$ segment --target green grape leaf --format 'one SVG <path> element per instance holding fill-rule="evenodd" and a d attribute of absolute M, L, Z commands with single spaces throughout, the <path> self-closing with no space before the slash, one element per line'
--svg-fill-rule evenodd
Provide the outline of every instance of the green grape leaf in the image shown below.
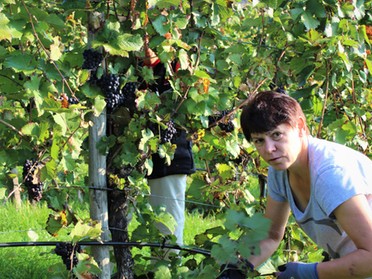
<path fill-rule="evenodd" d="M 60 149 L 59 144 L 60 138 L 56 137 L 54 137 L 52 143 L 51 149 L 50 152 L 51 158 L 57 160 L 60 152 Z"/>
<path fill-rule="evenodd" d="M 22 72 L 20 71 L 27 72 L 31 72 L 35 71 L 36 68 L 37 70 L 37 66 L 35 63 L 34 58 L 31 54 L 16 52 L 15 53 L 11 53 L 5 58 L 4 65 L 6 67 L 12 68 L 17 72 Z"/>
<path fill-rule="evenodd" d="M 46 229 L 50 235 L 57 236 L 60 229 L 66 225 L 67 223 L 63 221 L 62 213 L 61 215 L 57 214 L 49 214 L 46 224 Z"/>
<path fill-rule="evenodd" d="M 155 29 L 159 34 L 159 35 L 163 36 L 168 32 L 170 27 L 169 22 L 167 25 L 167 19 L 166 17 L 161 15 L 162 16 L 159 16 L 155 19 L 153 20 L 152 24 Z"/>
<path fill-rule="evenodd" d="M 0 14 L 0 41 L 5 40 L 11 40 L 12 38 L 12 32 L 8 25 L 7 24 L 9 23 L 9 19 L 7 18 L 5 14 L 1 13 Z"/>
<path fill-rule="evenodd" d="M 302 23 L 303 22 L 307 29 L 307 30 L 314 29 L 318 27 L 320 23 L 319 20 L 317 20 L 313 14 L 307 11 L 306 11 L 301 14 Z"/>
<path fill-rule="evenodd" d="M 155 207 L 154 210 L 155 214 L 154 219 L 155 223 L 162 224 L 162 228 L 164 226 L 166 229 L 167 230 L 173 234 L 175 232 L 175 228 L 177 224 L 175 219 L 174 218 L 170 213 L 166 211 L 165 207 L 161 206 L 159 207 Z"/>
<path fill-rule="evenodd" d="M 236 229 L 239 224 L 242 224 L 245 218 L 248 218 L 244 212 L 240 212 L 235 210 L 231 210 L 231 209 L 226 212 L 226 217 L 224 225 L 225 225 L 226 229 L 233 231 Z"/>
<path fill-rule="evenodd" d="M 54 113 L 53 118 L 56 124 L 58 124 L 61 129 L 61 134 L 64 135 L 66 134 L 68 127 L 66 126 L 68 126 L 66 118 L 66 114 L 64 113 L 58 113 L 60 114 L 55 114 Z"/>
<path fill-rule="evenodd" d="M 221 177 L 221 178 L 225 179 L 229 179 L 233 177 L 234 175 L 234 171 L 235 171 L 232 167 L 227 164 L 216 164 L 216 168 L 218 172 Z"/>
<path fill-rule="evenodd" d="M 139 109 L 146 110 L 146 109 L 150 110 L 157 106 L 161 104 L 160 98 L 158 97 L 156 93 L 147 91 L 148 92 L 140 92 L 138 97 L 137 100 L 137 105 Z"/>
<path fill-rule="evenodd" d="M 86 239 L 99 239 L 101 235 L 102 231 L 102 227 L 100 222 L 94 221 L 93 221 L 89 223 L 83 223 L 82 221 L 78 221 L 72 229 L 70 235 L 72 237 L 72 241 L 75 243 Z"/>
<path fill-rule="evenodd" d="M 160 266 L 159 266 L 155 272 L 155 274 L 154 278 L 157 279 L 171 279 L 173 278 L 170 270 L 167 266 L 162 265 Z"/>
<path fill-rule="evenodd" d="M 33 136 L 38 137 L 39 137 L 40 131 L 39 124 L 37 123 L 32 122 L 27 124 L 21 128 L 21 132 L 25 135 Z"/>

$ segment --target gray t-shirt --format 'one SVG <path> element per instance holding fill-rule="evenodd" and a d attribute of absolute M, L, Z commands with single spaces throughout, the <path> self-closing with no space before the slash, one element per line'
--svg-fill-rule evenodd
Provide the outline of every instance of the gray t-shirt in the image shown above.
<path fill-rule="evenodd" d="M 275 201 L 288 201 L 295 219 L 300 226 L 309 237 L 320 247 L 327 251 L 331 258 L 338 258 L 357 249 L 338 223 L 332 212 L 340 205 L 355 195 L 362 194 L 367 196 L 372 194 L 372 161 L 366 156 L 361 153 L 340 144 L 335 143 L 315 138 L 308 136 L 309 150 L 308 148 L 311 182 L 311 194 L 309 202 L 306 208 L 303 212 L 296 206 L 290 187 L 287 171 L 277 171 L 270 166 L 268 176 L 268 193 Z M 368 197 L 372 209 L 372 196 Z"/>

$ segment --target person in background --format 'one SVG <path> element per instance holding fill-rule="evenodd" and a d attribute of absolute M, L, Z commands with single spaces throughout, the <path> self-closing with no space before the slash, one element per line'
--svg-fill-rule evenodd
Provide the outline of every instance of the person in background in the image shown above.
<path fill-rule="evenodd" d="M 177 244 L 182 247 L 183 243 L 183 233 L 185 221 L 185 200 L 187 181 L 187 175 L 194 173 L 195 169 L 191 147 L 191 142 L 186 139 L 186 132 L 179 129 L 175 139 L 171 142 L 177 145 L 173 160 L 170 165 L 166 164 L 165 159 L 160 157 L 157 153 L 152 155 L 153 167 L 153 172 L 147 177 L 151 193 L 149 201 L 152 207 L 164 206 L 166 211 L 174 217 L 176 225 L 174 234 L 177 240 Z M 167 227 L 159 225 L 159 229 L 163 234 L 168 235 L 171 233 Z"/>
<path fill-rule="evenodd" d="M 243 108 L 240 120 L 245 139 L 253 143 L 259 154 L 269 165 L 268 176 L 268 194 L 265 215 L 272 222 L 268 238 L 260 243 L 261 253 L 248 259 L 247 263 L 251 270 L 264 263 L 277 248 L 283 237 L 288 219 L 291 213 L 300 227 L 317 245 L 329 254 L 331 260 L 317 263 L 290 262 L 279 268 L 276 278 L 331 279 L 372 277 L 372 161 L 362 153 L 340 144 L 313 137 L 309 134 L 305 116 L 298 102 L 288 95 L 270 91 L 263 91 L 250 96 L 247 105 Z"/>
<path fill-rule="evenodd" d="M 166 211 L 172 215 L 176 223 L 174 234 L 176 238 L 176 242 L 179 246 L 183 246 L 183 235 L 185 220 L 185 199 L 187 183 L 187 175 L 191 174 L 195 172 L 195 166 L 192 151 L 192 145 L 191 141 L 187 139 L 187 135 L 186 131 L 178 127 L 174 126 L 167 129 L 175 129 L 174 134 L 171 139 L 164 139 L 176 145 L 175 153 L 170 165 L 167 165 L 165 158 L 161 158 L 158 153 L 152 154 L 153 170 L 151 174 L 147 176 L 149 188 L 151 193 L 149 201 L 152 207 L 164 206 Z M 155 83 L 148 85 L 148 89 L 158 93 L 159 95 L 166 94 L 171 94 L 172 89 L 166 77 L 166 70 L 164 65 L 152 50 L 148 47 L 144 50 L 150 58 L 146 61 L 145 66 L 152 68 L 154 73 L 157 78 Z M 156 224 L 160 232 L 166 235 L 172 234 L 170 230 L 162 224 Z M 160 129 L 156 124 L 155 126 L 150 127 L 156 135 Z M 177 63 L 173 63 L 173 71 L 177 73 L 178 67 Z M 172 123 L 168 122 L 168 125 L 175 125 Z"/>

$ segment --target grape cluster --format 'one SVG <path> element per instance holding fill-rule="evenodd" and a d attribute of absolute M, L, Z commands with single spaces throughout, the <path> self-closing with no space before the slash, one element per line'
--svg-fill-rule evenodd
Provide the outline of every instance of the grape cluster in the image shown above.
<path fill-rule="evenodd" d="M 231 112 L 230 111 L 223 111 L 218 113 L 218 114 L 210 116 L 208 118 L 210 125 L 214 124 L 214 123 L 218 122 L 218 124 L 218 125 L 222 131 L 228 132 L 232 132 L 233 131 L 235 127 L 231 119 L 231 117 L 225 117 Z M 221 121 L 220 120 L 223 118 L 225 118 Z"/>
<path fill-rule="evenodd" d="M 128 108 L 132 110 L 135 106 L 136 95 L 137 83 L 135 82 L 127 82 L 122 89 L 122 93 L 124 96 L 124 100 L 123 105 Z"/>
<path fill-rule="evenodd" d="M 123 104 L 124 100 L 124 97 L 122 93 L 121 95 L 120 88 L 120 77 L 116 75 L 110 74 L 106 74 L 108 75 L 103 75 L 98 82 L 98 84 L 101 89 L 105 95 L 108 110 L 112 111 L 116 108 Z"/>
<path fill-rule="evenodd" d="M 78 264 L 78 259 L 76 255 L 76 252 L 81 252 L 81 249 L 79 245 L 74 246 L 70 243 L 60 242 L 61 243 L 57 243 L 55 249 L 54 248 L 55 253 L 61 257 L 68 271 L 72 270 L 72 268 Z"/>
<path fill-rule="evenodd" d="M 34 182 L 34 174 L 36 169 L 35 166 L 35 161 L 33 160 L 26 160 L 23 166 L 23 175 L 24 183 L 27 189 L 28 193 L 29 200 L 32 202 L 32 201 L 39 202 L 42 198 L 42 191 L 43 183 L 41 182 Z"/>
<path fill-rule="evenodd" d="M 102 53 L 99 52 L 92 49 L 85 49 L 83 53 L 84 63 L 83 61 L 82 69 L 94 70 L 98 68 L 98 67 L 102 61 L 103 57 Z"/>
<path fill-rule="evenodd" d="M 176 135 L 177 131 L 175 127 L 174 122 L 171 120 L 167 122 L 167 128 L 165 130 L 161 130 L 161 143 L 171 142 L 171 141 L 175 135 Z"/>

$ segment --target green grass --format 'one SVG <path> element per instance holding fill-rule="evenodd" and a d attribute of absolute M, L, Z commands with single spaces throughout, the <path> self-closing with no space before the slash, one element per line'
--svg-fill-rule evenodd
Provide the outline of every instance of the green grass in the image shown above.
<path fill-rule="evenodd" d="M 17 210 L 13 204 L 2 205 L 0 212 L 0 243 L 15 242 L 44 241 L 57 241 L 54 237 L 50 236 L 45 229 L 46 221 L 50 211 L 46 206 L 42 205 L 32 206 L 26 203 Z M 57 255 L 51 253 L 52 247 L 12 247 L 0 248 L 0 278 L 10 278 L 14 279 L 33 278 L 50 278 L 51 271 L 47 269 L 60 261 Z M 28 231 L 33 229 L 33 234 Z"/>
<path fill-rule="evenodd" d="M 59 269 L 62 263 L 60 257 L 53 253 L 54 246 L 42 246 L 40 247 L 32 246 L 26 247 L 10 247 L 0 248 L 0 279 L 36 279 L 66 278 L 66 270 L 62 268 L 60 277 L 56 276 L 55 269 Z M 0 243 L 17 242 L 42 241 L 56 241 L 69 239 L 62 235 L 55 237 L 50 236 L 45 229 L 47 217 L 52 212 L 47 207 L 45 203 L 34 205 L 25 203 L 17 210 L 12 203 L 8 203 L 0 207 Z M 205 231 L 205 229 L 216 226 L 221 223 L 212 216 L 203 217 L 201 213 L 194 212 L 186 214 L 186 219 L 184 235 L 184 241 L 185 245 L 189 245 L 193 243 L 194 236 Z M 88 209 L 81 208 L 78 216 L 89 214 Z M 129 226 L 129 230 L 133 229 L 135 222 Z M 133 248 L 133 253 L 139 252 L 141 251 Z"/>

